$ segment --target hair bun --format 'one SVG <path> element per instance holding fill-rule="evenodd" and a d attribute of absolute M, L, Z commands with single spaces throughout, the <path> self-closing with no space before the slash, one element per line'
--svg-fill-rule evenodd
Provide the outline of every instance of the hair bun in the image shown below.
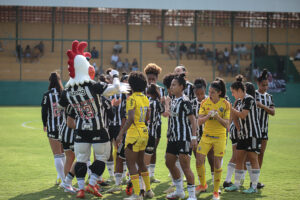
<path fill-rule="evenodd" d="M 181 78 L 185 78 L 186 74 L 184 73 L 182 73 L 178 76 Z"/>
<path fill-rule="evenodd" d="M 243 82 L 243 75 L 240 74 L 236 76 L 236 81 L 239 82 Z"/>
<path fill-rule="evenodd" d="M 267 79 L 268 77 L 268 70 L 267 69 L 263 69 L 262 75 L 261 75 L 263 79 Z"/>

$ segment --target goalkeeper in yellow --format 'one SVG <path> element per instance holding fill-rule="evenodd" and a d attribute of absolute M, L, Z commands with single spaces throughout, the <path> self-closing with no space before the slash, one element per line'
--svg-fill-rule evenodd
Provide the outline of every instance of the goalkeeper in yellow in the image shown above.
<path fill-rule="evenodd" d="M 230 103 L 225 99 L 226 91 L 225 83 L 221 78 L 216 81 L 212 82 L 209 89 L 209 97 L 202 101 L 201 106 L 199 112 L 199 117 L 198 122 L 200 125 L 204 123 L 204 129 L 202 137 L 199 143 L 197 148 L 196 163 L 197 172 L 201 183 L 196 191 L 197 193 L 206 191 L 207 187 L 205 176 L 205 167 L 204 165 L 205 157 L 212 147 L 214 150 L 214 185 L 213 200 L 217 200 L 220 199 L 219 192 L 218 193 L 222 172 L 222 160 L 225 152 L 226 144 L 226 128 L 228 127 L 230 115 Z"/>

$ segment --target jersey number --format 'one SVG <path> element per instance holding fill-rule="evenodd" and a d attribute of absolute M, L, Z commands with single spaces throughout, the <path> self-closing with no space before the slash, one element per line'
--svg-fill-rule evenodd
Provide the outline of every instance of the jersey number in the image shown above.
<path fill-rule="evenodd" d="M 140 113 L 141 113 L 140 117 L 139 122 L 145 122 L 146 115 L 148 107 L 140 107 Z"/>

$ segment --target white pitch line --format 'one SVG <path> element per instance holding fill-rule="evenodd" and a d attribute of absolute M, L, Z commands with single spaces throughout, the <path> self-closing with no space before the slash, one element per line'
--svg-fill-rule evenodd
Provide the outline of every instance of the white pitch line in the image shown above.
<path fill-rule="evenodd" d="M 29 123 L 35 122 L 33 121 L 28 121 L 23 123 L 22 122 L 22 127 L 29 128 L 29 129 L 40 130 L 37 128 L 26 125 Z"/>

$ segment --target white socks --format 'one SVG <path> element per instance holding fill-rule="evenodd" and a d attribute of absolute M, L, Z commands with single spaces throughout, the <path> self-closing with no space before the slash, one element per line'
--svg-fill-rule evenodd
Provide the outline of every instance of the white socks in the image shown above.
<path fill-rule="evenodd" d="M 74 177 L 70 172 L 69 172 L 65 178 L 64 182 L 68 185 L 72 186 L 70 185 L 72 185 L 72 181 Z"/>
<path fill-rule="evenodd" d="M 115 173 L 115 185 L 119 186 L 120 184 L 121 186 L 122 177 L 122 173 Z"/>
<path fill-rule="evenodd" d="M 127 167 L 126 162 L 123 162 L 123 167 L 122 180 L 125 176 L 126 178 Z"/>
<path fill-rule="evenodd" d="M 250 162 L 246 162 L 246 167 L 249 174 L 251 180 L 252 173 L 252 169 L 251 164 Z"/>
<path fill-rule="evenodd" d="M 255 189 L 257 188 L 257 186 L 260 174 L 260 169 L 252 169 L 252 172 L 250 177 L 252 184 L 252 188 Z"/>
<path fill-rule="evenodd" d="M 176 191 L 179 193 L 183 191 L 183 182 L 181 178 L 180 178 L 176 180 L 173 180 L 173 182 L 176 188 Z"/>
<path fill-rule="evenodd" d="M 84 190 L 85 185 L 85 181 L 84 178 L 77 178 L 78 187 L 80 190 Z"/>
<path fill-rule="evenodd" d="M 56 154 L 55 156 L 54 154 L 54 159 L 56 170 L 60 179 L 63 181 L 65 179 L 64 168 L 64 161 L 63 161 L 65 157 L 65 155 L 63 154 Z"/>
<path fill-rule="evenodd" d="M 225 182 L 230 183 L 232 178 L 233 172 L 234 174 L 236 164 L 231 162 L 229 162 L 227 168 L 227 175 L 225 181 Z"/>
<path fill-rule="evenodd" d="M 110 177 L 114 177 L 114 161 L 107 161 L 106 165 L 107 163 L 107 167 Z"/>
<path fill-rule="evenodd" d="M 90 177 L 89 182 L 90 185 L 95 186 L 97 182 L 97 181 L 99 178 L 99 176 L 93 173 L 92 173 Z"/>
<path fill-rule="evenodd" d="M 237 170 L 236 168 L 235 173 L 235 183 L 234 183 L 239 189 L 240 185 L 240 181 L 243 173 L 243 170 Z"/>
<path fill-rule="evenodd" d="M 178 158 L 175 164 L 177 168 L 178 168 L 180 172 L 181 178 L 183 181 L 184 175 L 184 174 L 179 161 Z"/>
<path fill-rule="evenodd" d="M 187 185 L 187 190 L 190 198 L 196 198 L 195 195 L 195 185 Z"/>
<path fill-rule="evenodd" d="M 153 177 L 154 176 L 155 168 L 155 164 L 150 164 L 149 167 L 149 177 Z"/>

